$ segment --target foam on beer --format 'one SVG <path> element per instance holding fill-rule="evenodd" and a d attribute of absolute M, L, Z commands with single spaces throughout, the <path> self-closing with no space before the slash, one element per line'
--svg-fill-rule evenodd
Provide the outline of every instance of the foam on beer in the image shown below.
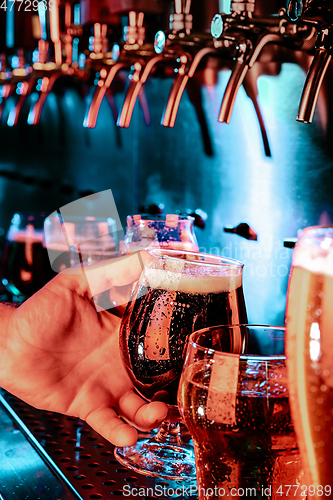
<path fill-rule="evenodd" d="M 323 240 L 321 246 L 308 245 L 301 240 L 295 247 L 293 258 L 293 266 L 303 268 L 315 274 L 321 274 L 331 276 L 333 276 L 333 243 L 331 238 L 327 238 L 327 240 Z"/>
<path fill-rule="evenodd" d="M 152 288 L 157 288 L 169 291 L 176 291 L 185 292 L 193 294 L 198 293 L 202 294 L 209 293 L 218 293 L 231 291 L 240 287 L 242 283 L 242 277 L 241 270 L 232 268 L 228 269 L 223 269 L 223 274 L 217 274 L 216 269 L 207 266 L 206 272 L 201 274 L 197 273 L 184 272 L 180 269 L 169 270 L 152 268 L 146 267 L 144 271 L 144 279 L 145 284 Z"/>

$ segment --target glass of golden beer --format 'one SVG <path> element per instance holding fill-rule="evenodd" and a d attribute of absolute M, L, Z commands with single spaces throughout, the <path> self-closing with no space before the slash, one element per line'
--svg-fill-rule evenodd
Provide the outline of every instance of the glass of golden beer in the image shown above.
<path fill-rule="evenodd" d="M 200 500 L 215 500 L 227 497 L 241 498 L 245 497 L 268 498 L 275 500 L 283 498 L 302 498 L 302 466 L 289 408 L 287 372 L 284 350 L 284 328 L 256 325 L 213 326 L 193 333 L 189 339 L 186 358 L 179 386 L 178 405 L 180 412 L 193 439 L 196 461 L 198 496 Z"/>
<path fill-rule="evenodd" d="M 324 227 L 318 226 L 304 229 L 296 245 L 294 252 L 288 290 L 287 309 L 287 342 L 288 370 L 290 385 L 292 415 L 306 475 L 308 497 L 319 498 L 331 497 L 333 486 L 333 317 L 333 227 Z"/>
<path fill-rule="evenodd" d="M 195 469 L 193 447 L 183 443 L 180 435 L 179 414 L 177 406 L 177 392 L 189 335 L 196 329 L 222 323 L 231 325 L 247 319 L 242 286 L 242 276 L 243 264 L 238 261 L 221 257 L 178 250 L 158 249 L 149 249 L 147 262 L 124 314 L 120 330 L 120 348 L 125 366 L 138 393 L 149 401 L 161 400 L 169 404 L 169 414 L 155 437 L 139 439 L 135 446 L 116 449 L 116 457 L 122 464 L 143 474 L 175 480 L 195 479 Z"/>

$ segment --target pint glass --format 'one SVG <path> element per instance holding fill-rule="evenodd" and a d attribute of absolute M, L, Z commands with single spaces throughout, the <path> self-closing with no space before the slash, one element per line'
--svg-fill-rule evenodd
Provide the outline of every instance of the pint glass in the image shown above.
<path fill-rule="evenodd" d="M 306 474 L 308 498 L 331 498 L 333 483 L 333 312 L 333 227 L 317 227 L 307 228 L 302 232 L 294 251 L 288 291 L 287 308 L 287 342 L 288 370 L 290 383 L 292 415 Z"/>
<path fill-rule="evenodd" d="M 180 412 L 193 439 L 195 452 L 199 500 L 216 500 L 228 497 L 240 498 L 245 497 L 268 498 L 275 500 L 282 498 L 302 498 L 302 466 L 289 409 L 287 378 L 284 350 L 284 329 L 252 325 L 238 325 L 207 328 L 190 335 L 188 348 L 178 392 L 178 404 Z"/>

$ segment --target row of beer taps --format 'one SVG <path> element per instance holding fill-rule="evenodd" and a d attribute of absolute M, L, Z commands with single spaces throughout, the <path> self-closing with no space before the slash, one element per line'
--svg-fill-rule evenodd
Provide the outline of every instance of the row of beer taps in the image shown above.
<path fill-rule="evenodd" d="M 312 122 L 320 89 L 332 56 L 333 0 L 288 0 L 287 5 L 267 14 L 261 14 L 259 0 L 231 0 L 230 13 L 216 13 L 212 20 L 210 29 L 193 30 L 194 21 L 191 9 L 196 0 L 175 0 L 169 5 L 166 0 L 148 2 L 140 9 L 140 2 L 128 1 L 105 2 L 108 6 L 115 5 L 111 15 L 112 22 L 94 19 L 89 23 L 82 22 L 82 12 L 87 10 L 92 0 L 81 0 L 80 4 L 72 0 L 38 0 L 35 11 L 26 16 L 24 23 L 31 23 L 35 46 L 30 42 L 28 47 L 16 47 L 15 35 L 9 36 L 8 30 L 17 28 L 18 24 L 13 17 L 20 18 L 19 1 L 8 0 L 6 10 L 1 12 L 0 33 L 0 120 L 11 97 L 16 103 L 10 106 L 6 122 L 10 126 L 17 125 L 29 95 L 31 99 L 27 120 L 30 125 L 38 125 L 45 101 L 58 82 L 68 80 L 82 82 L 92 87 L 83 126 L 90 128 L 95 127 L 102 102 L 105 96 L 111 105 L 118 127 L 129 127 L 137 99 L 143 109 L 145 120 L 149 124 L 149 109 L 144 92 L 144 85 L 150 75 L 173 75 L 173 82 L 160 123 L 167 127 L 174 127 L 182 94 L 197 72 L 209 65 L 217 69 L 228 68 L 231 72 L 223 97 L 218 120 L 225 123 L 230 122 L 237 94 L 241 84 L 253 102 L 260 126 L 266 154 L 271 155 L 263 118 L 258 104 L 257 76 L 264 71 L 266 61 L 279 67 L 287 50 L 307 54 L 310 63 L 296 119 L 307 124 Z M 121 111 L 117 113 L 113 99 L 112 86 L 123 71 L 128 73 L 127 91 Z M 163 12 L 169 16 L 169 29 L 158 30 L 149 40 L 146 35 L 145 18 L 152 4 L 155 24 L 163 19 Z M 119 27 L 125 13 L 126 20 L 121 41 Z"/>

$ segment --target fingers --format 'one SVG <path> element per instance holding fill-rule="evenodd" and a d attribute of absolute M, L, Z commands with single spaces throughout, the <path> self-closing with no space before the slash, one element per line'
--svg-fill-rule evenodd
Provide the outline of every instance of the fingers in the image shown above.
<path fill-rule="evenodd" d="M 101 408 L 89 414 L 86 421 L 92 428 L 110 442 L 117 446 L 131 446 L 135 444 L 137 440 L 137 431 L 130 425 L 123 422 L 112 408 Z"/>
<path fill-rule="evenodd" d="M 161 402 L 153 402 L 148 404 L 143 401 L 144 400 L 132 391 L 129 391 L 120 398 L 118 405 L 120 414 L 133 423 L 134 426 L 144 431 L 158 427 L 165 418 L 169 409 L 166 404 Z"/>
<path fill-rule="evenodd" d="M 144 267 L 145 257 L 146 251 L 136 252 L 136 253 L 113 259 L 106 261 L 99 265 L 87 266 L 83 268 L 91 295 L 94 296 L 111 288 L 130 284 L 138 280 Z"/>

